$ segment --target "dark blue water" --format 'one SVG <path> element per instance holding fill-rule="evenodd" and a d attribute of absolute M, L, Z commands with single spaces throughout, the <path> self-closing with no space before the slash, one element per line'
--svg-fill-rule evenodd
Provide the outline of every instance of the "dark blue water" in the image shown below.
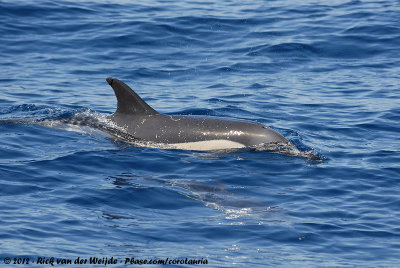
<path fill-rule="evenodd" d="M 6 257 L 83 257 L 188 258 L 207 259 L 210 267 L 315 266 L 397 266 L 400 254 L 400 4 L 396 1 L 176 1 L 0 1 L 0 263 Z M 97 118 L 116 110 L 116 98 L 105 80 L 109 75 L 129 83 L 149 104 L 160 112 L 228 117 L 262 122 L 278 131 L 303 150 L 313 150 L 325 159 L 321 162 L 265 152 L 245 151 L 226 153 L 209 153 L 136 147 L 115 139 L 96 129 L 72 128 L 55 124 L 37 124 L 38 121 L 57 121 L 80 113 Z"/>

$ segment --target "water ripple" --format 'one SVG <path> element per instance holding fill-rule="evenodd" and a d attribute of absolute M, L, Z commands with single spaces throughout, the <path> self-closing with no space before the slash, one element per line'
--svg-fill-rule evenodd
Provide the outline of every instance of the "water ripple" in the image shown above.
<path fill-rule="evenodd" d="M 238 1 L 222 2 L 183 1 L 178 3 L 162 1 L 75 2 L 71 1 L 7 1 L 0 1 L 0 67 L 0 202 L 1 206 L 0 234 L 4 256 L 63 256 L 104 255 L 122 258 L 135 254 L 137 258 L 172 257 L 207 257 L 211 266 L 231 267 L 237 265 L 266 266 L 397 266 L 399 253 L 399 145 L 399 107 L 400 33 L 398 16 L 400 8 L 396 1 L 334 1 L 321 3 L 313 1 L 254 1 L 244 4 Z M 303 151 L 311 151 L 325 159 L 321 162 L 263 152 L 244 150 L 227 153 L 205 153 L 137 147 L 112 138 L 101 130 L 67 127 L 57 122 L 76 116 L 94 118 L 116 111 L 116 99 L 104 79 L 109 76 L 115 76 L 127 82 L 152 106 L 163 113 L 223 116 L 262 122 L 279 131 Z"/>

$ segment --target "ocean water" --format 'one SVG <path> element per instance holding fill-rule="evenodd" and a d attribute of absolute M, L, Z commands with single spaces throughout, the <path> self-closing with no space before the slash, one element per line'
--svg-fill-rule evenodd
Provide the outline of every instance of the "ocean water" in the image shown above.
<path fill-rule="evenodd" d="M 0 264 L 11 258 L 30 258 L 30 267 L 37 265 L 38 258 L 116 258 L 119 262 L 111 267 L 123 266 L 126 258 L 147 259 L 206 259 L 209 267 L 393 267 L 399 265 L 400 247 L 400 7 L 399 1 L 293 1 L 26 1 L 6 1 L 0 1 Z M 89 118 L 99 118 L 116 110 L 116 100 L 112 90 L 104 80 L 110 75 L 129 83 L 152 107 L 163 113 L 219 116 L 261 122 L 280 132 L 303 151 L 313 151 L 324 160 L 318 161 L 262 151 L 204 152 L 137 147 L 114 138 L 96 128 L 71 126 L 60 122 L 77 115 Z M 169 266 L 194 267 L 187 264 Z"/>

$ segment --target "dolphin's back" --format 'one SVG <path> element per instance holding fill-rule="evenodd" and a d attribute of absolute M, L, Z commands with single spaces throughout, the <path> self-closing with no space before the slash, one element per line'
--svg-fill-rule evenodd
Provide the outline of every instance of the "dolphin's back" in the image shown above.
<path fill-rule="evenodd" d="M 228 119 L 215 117 L 197 116 L 171 115 L 164 115 L 159 113 L 151 107 L 134 92 L 129 86 L 115 78 L 107 78 L 107 82 L 112 86 L 116 95 L 118 102 L 118 107 L 116 111 L 110 118 L 114 123 L 136 139 L 157 143 L 168 144 L 175 148 L 202 150 L 235 148 L 239 148 L 253 146 L 265 143 L 289 143 L 284 137 L 262 124 L 239 120 Z"/>

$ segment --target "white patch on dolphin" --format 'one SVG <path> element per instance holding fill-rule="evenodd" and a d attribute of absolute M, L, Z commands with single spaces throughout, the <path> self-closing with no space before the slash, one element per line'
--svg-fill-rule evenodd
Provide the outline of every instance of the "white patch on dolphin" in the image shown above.
<path fill-rule="evenodd" d="M 203 151 L 221 150 L 230 149 L 236 149 L 245 148 L 246 146 L 240 143 L 227 140 L 209 140 L 205 141 L 201 141 L 184 143 L 179 143 L 169 144 L 170 147 L 174 149 L 190 150 Z"/>

